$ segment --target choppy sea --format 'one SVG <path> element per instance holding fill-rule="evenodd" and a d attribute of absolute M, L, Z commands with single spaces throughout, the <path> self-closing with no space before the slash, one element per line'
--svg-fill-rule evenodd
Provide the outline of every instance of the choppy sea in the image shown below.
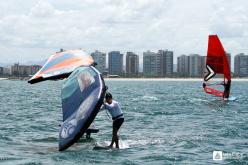
<path fill-rule="evenodd" d="M 120 103 L 125 116 L 125 121 L 120 131 L 120 143 L 121 149 L 99 150 L 93 149 L 96 144 L 107 144 L 111 139 L 112 127 L 112 123 L 106 112 L 100 112 L 97 116 L 94 122 L 94 126 L 100 130 L 98 134 L 93 134 L 91 139 L 86 139 L 83 136 L 78 143 L 63 152 L 58 152 L 58 139 L 59 125 L 62 119 L 60 94 L 63 81 L 49 81 L 31 85 L 24 81 L 14 81 L 4 80 L 0 82 L 0 163 L 5 165 L 12 164 L 85 164 L 159 164 L 248 164 L 248 82 L 233 82 L 231 94 L 237 98 L 235 101 L 226 101 L 207 95 L 202 91 L 201 82 L 156 81 L 106 81 L 110 91 L 113 95 L 114 99 Z M 213 153 L 215 158 L 223 160 L 213 160 Z"/>

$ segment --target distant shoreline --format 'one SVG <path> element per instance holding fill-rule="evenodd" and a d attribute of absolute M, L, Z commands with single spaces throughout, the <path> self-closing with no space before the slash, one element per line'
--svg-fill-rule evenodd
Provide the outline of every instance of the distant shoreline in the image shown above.
<path fill-rule="evenodd" d="M 30 77 L 6 77 L 4 78 L 0 78 L 0 80 L 25 80 L 25 81 L 30 79 Z"/>
<path fill-rule="evenodd" d="M 104 78 L 104 80 L 109 81 L 203 81 L 203 78 Z M 248 83 L 248 78 L 233 78 L 232 81 L 247 81 Z M 224 80 L 220 78 L 219 78 L 217 78 L 213 80 L 222 81 Z"/>
<path fill-rule="evenodd" d="M 203 81 L 203 78 L 109 78 L 105 77 L 104 80 L 109 81 Z M 21 80 L 26 81 L 30 78 L 0 78 L 0 80 Z M 232 81 L 243 81 L 248 82 L 248 78 L 233 78 Z M 220 81 L 224 80 L 221 78 L 215 78 L 214 80 Z"/>

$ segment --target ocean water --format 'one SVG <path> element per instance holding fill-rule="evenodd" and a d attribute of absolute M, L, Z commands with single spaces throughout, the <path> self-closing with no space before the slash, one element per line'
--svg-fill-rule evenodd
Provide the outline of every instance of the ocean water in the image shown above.
<path fill-rule="evenodd" d="M 116 100 L 120 103 L 125 116 L 125 121 L 120 131 L 121 145 L 121 149 L 103 150 L 94 150 L 93 147 L 97 144 L 107 144 L 111 139 L 112 127 L 112 123 L 105 111 L 99 113 L 94 122 L 94 126 L 100 129 L 100 132 L 92 135 L 92 139 L 88 140 L 84 137 L 76 144 L 63 152 L 58 152 L 58 132 L 62 117 L 61 112 L 61 107 L 60 92 L 63 81 L 51 81 L 30 85 L 26 82 L 22 81 L 11 81 L 5 80 L 0 82 L 0 164 L 84 164 L 197 164 L 248 164 L 248 82 L 233 82 L 231 95 L 238 99 L 234 101 L 224 101 L 220 99 L 206 95 L 202 91 L 201 82 L 153 81 L 106 81 L 110 91 Z M 213 151 L 222 151 L 223 159 L 217 161 L 213 160 Z"/>

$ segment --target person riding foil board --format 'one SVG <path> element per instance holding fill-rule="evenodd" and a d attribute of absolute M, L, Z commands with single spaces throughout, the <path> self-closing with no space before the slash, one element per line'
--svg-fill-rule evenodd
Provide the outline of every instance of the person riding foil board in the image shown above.
<path fill-rule="evenodd" d="M 220 84 L 224 86 L 224 90 L 223 97 L 224 99 L 228 99 L 229 97 L 231 84 L 231 80 L 228 80 L 227 83 L 222 82 L 224 83 Z"/>
<path fill-rule="evenodd" d="M 121 126 L 122 125 L 124 121 L 124 117 L 121 109 L 119 103 L 112 98 L 112 94 L 107 92 L 105 96 L 105 104 L 104 102 L 100 110 L 101 111 L 105 109 L 107 109 L 111 115 L 112 116 L 113 124 L 112 140 L 110 145 L 109 145 L 112 149 L 115 142 L 116 148 L 119 148 L 119 142 L 118 131 Z"/>

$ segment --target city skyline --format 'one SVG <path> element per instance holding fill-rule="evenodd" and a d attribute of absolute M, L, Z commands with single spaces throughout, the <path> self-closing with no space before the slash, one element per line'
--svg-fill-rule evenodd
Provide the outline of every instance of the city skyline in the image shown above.
<path fill-rule="evenodd" d="M 206 56 L 202 56 L 198 54 L 182 55 L 177 58 L 176 64 L 174 63 L 173 58 L 173 51 L 167 50 L 159 50 L 156 52 L 149 51 L 143 52 L 143 58 L 142 71 L 139 64 L 140 59 L 138 55 L 130 51 L 123 54 L 119 51 L 111 51 L 107 53 L 102 52 L 97 50 L 91 53 L 91 55 L 95 61 L 96 67 L 99 71 L 105 75 L 110 75 L 134 77 L 144 76 L 147 77 L 174 77 L 172 76 L 181 77 L 201 77 L 204 75 L 205 69 Z M 42 66 L 34 64 L 24 65 L 16 63 L 10 67 L 0 67 L 0 75 L 25 76 L 31 75 L 38 70 Z M 233 62 L 234 67 L 234 71 L 231 70 L 235 76 L 245 77 L 248 76 L 248 54 L 240 53 L 236 55 L 235 54 Z M 226 53 L 229 63 L 232 63 L 231 57 L 231 53 Z M 108 57 L 105 55 L 108 54 Z"/>
<path fill-rule="evenodd" d="M 147 51 L 156 52 L 160 50 L 169 50 L 167 49 L 160 49 L 162 48 L 155 50 L 148 50 L 144 51 L 140 54 L 139 54 L 136 52 L 131 50 L 125 51 L 116 50 L 112 50 L 108 52 L 104 52 L 104 51 L 98 49 L 94 49 L 94 51 L 90 52 L 85 51 L 87 52 L 87 53 L 94 56 L 93 54 L 96 53 L 101 53 L 105 54 L 105 58 L 108 59 L 108 53 L 112 51 L 118 51 L 125 56 L 127 52 L 132 52 L 139 56 L 139 71 L 143 71 L 143 53 Z M 6 60 L 4 61 L 3 62 L 0 58 L 0 67 L 4 67 L 13 65 L 15 63 L 19 63 L 25 65 L 43 65 L 48 58 L 47 58 L 39 60 L 31 59 L 25 62 L 15 61 L 7 63 Z M 177 56 L 175 56 L 174 50 L 172 50 L 173 54 L 173 59 L 174 71 L 177 71 L 178 57 L 182 56 L 183 55 L 188 55 L 197 54 L 201 56 L 206 56 L 206 52 L 205 54 L 193 53 L 186 54 L 186 53 L 181 54 Z M 231 65 L 231 71 L 234 72 L 234 62 L 235 56 L 239 54 L 243 54 L 247 55 L 248 53 L 244 52 L 239 52 L 236 54 L 234 54 L 230 52 L 226 52 L 227 56 L 228 56 L 228 60 L 232 61 L 231 62 L 230 67 Z M 126 58 L 124 58 L 123 61 L 123 70 L 126 66 Z M 107 59 L 105 65 L 108 66 L 108 61 Z M 50 54 L 51 55 L 59 50 L 56 50 L 56 51 Z M 59 51 L 61 49 L 60 47 Z M 99 65 L 101 65 L 100 62 Z M 176 69 L 175 67 L 176 65 Z M 97 63 L 97 60 L 96 61 Z"/>
<path fill-rule="evenodd" d="M 198 54 L 205 55 L 207 50 L 207 39 L 209 34 L 217 34 L 220 38 L 226 51 L 236 55 L 241 52 L 248 53 L 248 48 L 245 43 L 248 43 L 247 31 L 248 27 L 248 19 L 247 14 L 248 2 L 244 0 L 231 0 L 227 3 L 220 0 L 215 1 L 207 0 L 203 1 L 191 0 L 187 1 L 165 0 L 124 0 L 116 1 L 110 0 L 92 1 L 86 1 L 83 3 L 79 0 L 72 1 L 30 0 L 25 1 L 15 0 L 0 2 L 0 33 L 1 37 L 0 42 L 0 58 L 5 59 L 5 63 L 13 63 L 18 61 L 22 63 L 35 60 L 40 61 L 47 58 L 61 47 L 68 49 L 82 48 L 88 52 L 93 52 L 96 48 L 104 52 L 108 52 L 112 50 L 118 50 L 122 52 L 126 52 L 131 50 L 142 58 L 142 53 L 147 50 L 156 51 L 162 48 L 166 48 L 174 51 L 174 60 L 182 54 Z"/>

